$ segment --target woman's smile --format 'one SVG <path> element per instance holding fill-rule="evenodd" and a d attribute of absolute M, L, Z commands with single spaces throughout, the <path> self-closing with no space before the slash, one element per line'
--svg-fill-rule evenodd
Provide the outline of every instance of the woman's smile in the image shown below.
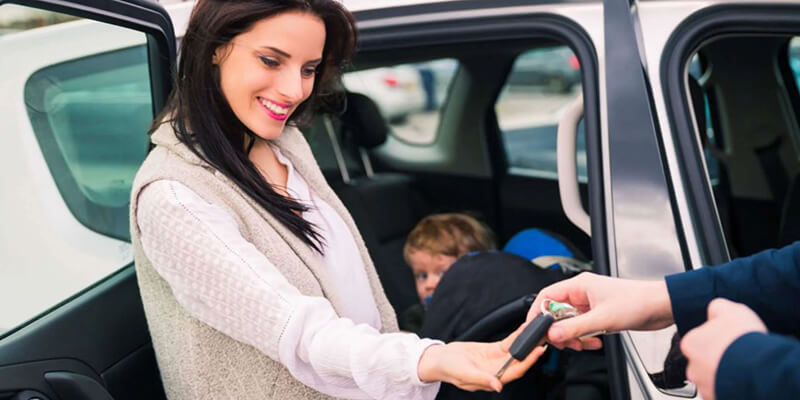
<path fill-rule="evenodd" d="M 269 116 L 274 119 L 278 121 L 284 121 L 288 118 L 291 108 L 289 104 L 281 103 L 263 98 L 261 97 L 257 97 L 257 101 L 267 114 Z"/>

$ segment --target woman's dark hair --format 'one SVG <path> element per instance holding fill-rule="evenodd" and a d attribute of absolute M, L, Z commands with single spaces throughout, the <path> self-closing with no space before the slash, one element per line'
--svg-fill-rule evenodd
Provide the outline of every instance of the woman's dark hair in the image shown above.
<path fill-rule="evenodd" d="M 200 157 L 225 175 L 291 231 L 318 252 L 322 253 L 322 239 L 313 225 L 300 216 L 308 207 L 276 192 L 248 158 L 249 149 L 244 148 L 246 137 L 256 137 L 236 116 L 222 93 L 217 66 L 212 63 L 213 55 L 218 48 L 231 42 L 234 37 L 251 29 L 255 23 L 265 18 L 289 11 L 307 12 L 317 16 L 325 23 L 326 37 L 321 63 L 318 68 L 312 93 L 308 99 L 297 107 L 287 123 L 302 125 L 308 124 L 316 111 L 339 102 L 342 67 L 352 54 L 356 45 L 357 33 L 353 15 L 335 0 L 199 0 L 193 9 L 187 29 L 180 46 L 180 59 L 176 84 L 163 115 L 154 124 L 170 122 L 178 138 Z"/>

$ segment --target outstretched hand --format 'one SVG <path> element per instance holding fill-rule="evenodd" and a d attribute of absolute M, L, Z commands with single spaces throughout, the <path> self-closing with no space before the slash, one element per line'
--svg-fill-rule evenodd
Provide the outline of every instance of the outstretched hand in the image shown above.
<path fill-rule="evenodd" d="M 581 314 L 577 316 L 554 323 L 548 332 L 548 341 L 558 348 L 568 347 L 577 350 L 601 348 L 602 344 L 599 338 L 580 338 L 598 332 L 613 332 L 630 329 L 651 330 L 663 328 L 673 323 L 671 307 L 665 281 L 639 281 L 619 279 L 588 273 L 582 273 L 576 277 L 553 284 L 540 291 L 528 314 L 528 322 L 540 313 L 541 303 L 546 299 L 568 303 L 575 307 Z"/>
<path fill-rule="evenodd" d="M 541 346 L 534 349 L 526 359 L 522 361 L 514 360 L 499 380 L 495 375 L 509 357 L 509 349 L 515 338 L 521 333 L 522 326 L 513 333 L 501 341 L 489 343 L 469 342 L 454 342 L 444 345 L 436 345 L 428 347 L 421 358 L 418 368 L 418 373 L 421 380 L 426 381 L 443 381 L 454 385 L 461 389 L 469 391 L 483 390 L 501 392 L 504 384 L 519 378 L 538 360 L 545 351 L 545 347 Z"/>

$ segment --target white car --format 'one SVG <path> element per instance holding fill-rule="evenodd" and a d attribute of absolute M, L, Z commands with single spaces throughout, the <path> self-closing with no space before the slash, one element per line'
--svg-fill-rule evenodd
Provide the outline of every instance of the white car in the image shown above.
<path fill-rule="evenodd" d="M 384 233 L 412 217 L 381 206 L 383 201 L 427 202 L 434 210 L 470 210 L 483 215 L 502 243 L 518 230 L 534 225 L 562 235 L 593 261 L 595 272 L 624 278 L 655 279 L 795 240 L 795 184 L 800 172 L 800 100 L 790 43 L 800 32 L 800 0 L 643 0 L 632 3 L 620 0 L 472 0 L 367 0 L 345 2 L 355 13 L 361 31 L 356 71 L 345 78 L 346 88 L 371 96 L 390 120 L 428 112 L 418 128 L 431 139 L 414 143 L 392 135 L 376 149 L 357 149 L 375 182 L 386 172 L 407 177 L 420 196 L 401 199 L 388 192 L 370 199 L 360 212 L 377 213 L 374 253 L 399 252 L 404 237 Z M 131 180 L 148 150 L 147 127 L 166 100 L 177 58 L 175 43 L 185 30 L 192 2 L 160 5 L 145 0 L 15 0 L 13 4 L 0 0 L 0 14 L 19 7 L 42 8 L 84 18 L 76 21 L 0 34 L 0 132 L 3 136 L 0 157 L 0 399 L 67 398 L 73 393 L 94 393 L 96 399 L 164 399 L 164 395 L 139 298 L 128 237 L 128 198 Z M 654 332 L 625 332 L 605 338 L 604 396 L 617 399 L 674 399 L 698 396 L 667 356 L 675 328 Z M 574 54 L 580 73 L 580 86 L 556 98 L 533 87 L 506 90 L 520 69 L 517 61 L 533 51 L 556 47 Z M 305 128 L 314 148 L 340 146 L 316 127 Z M 449 77 L 426 89 L 418 66 L 433 65 L 433 75 Z M 328 166 L 318 154 L 322 169 L 347 167 L 340 151 Z M 706 163 L 715 165 L 721 179 L 711 179 Z M 441 60 L 449 60 L 445 71 L 436 71 Z"/>

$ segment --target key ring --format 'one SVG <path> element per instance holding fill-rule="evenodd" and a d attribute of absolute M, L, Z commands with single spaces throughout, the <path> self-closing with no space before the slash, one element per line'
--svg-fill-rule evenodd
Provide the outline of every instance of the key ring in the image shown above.
<path fill-rule="evenodd" d="M 550 299 L 544 299 L 540 305 L 541 311 L 544 315 L 546 313 L 551 315 L 556 321 L 577 316 L 579 314 L 577 310 L 571 305 L 567 303 L 557 302 Z"/>
<path fill-rule="evenodd" d="M 574 317 L 580 314 L 575 307 L 567 303 L 559 302 L 549 299 L 544 299 L 540 305 L 541 313 L 551 315 L 554 319 L 556 321 Z M 593 332 L 580 336 L 579 339 L 581 339 L 609 334 L 609 332 L 605 330 L 600 330 L 602 331 Z"/>

